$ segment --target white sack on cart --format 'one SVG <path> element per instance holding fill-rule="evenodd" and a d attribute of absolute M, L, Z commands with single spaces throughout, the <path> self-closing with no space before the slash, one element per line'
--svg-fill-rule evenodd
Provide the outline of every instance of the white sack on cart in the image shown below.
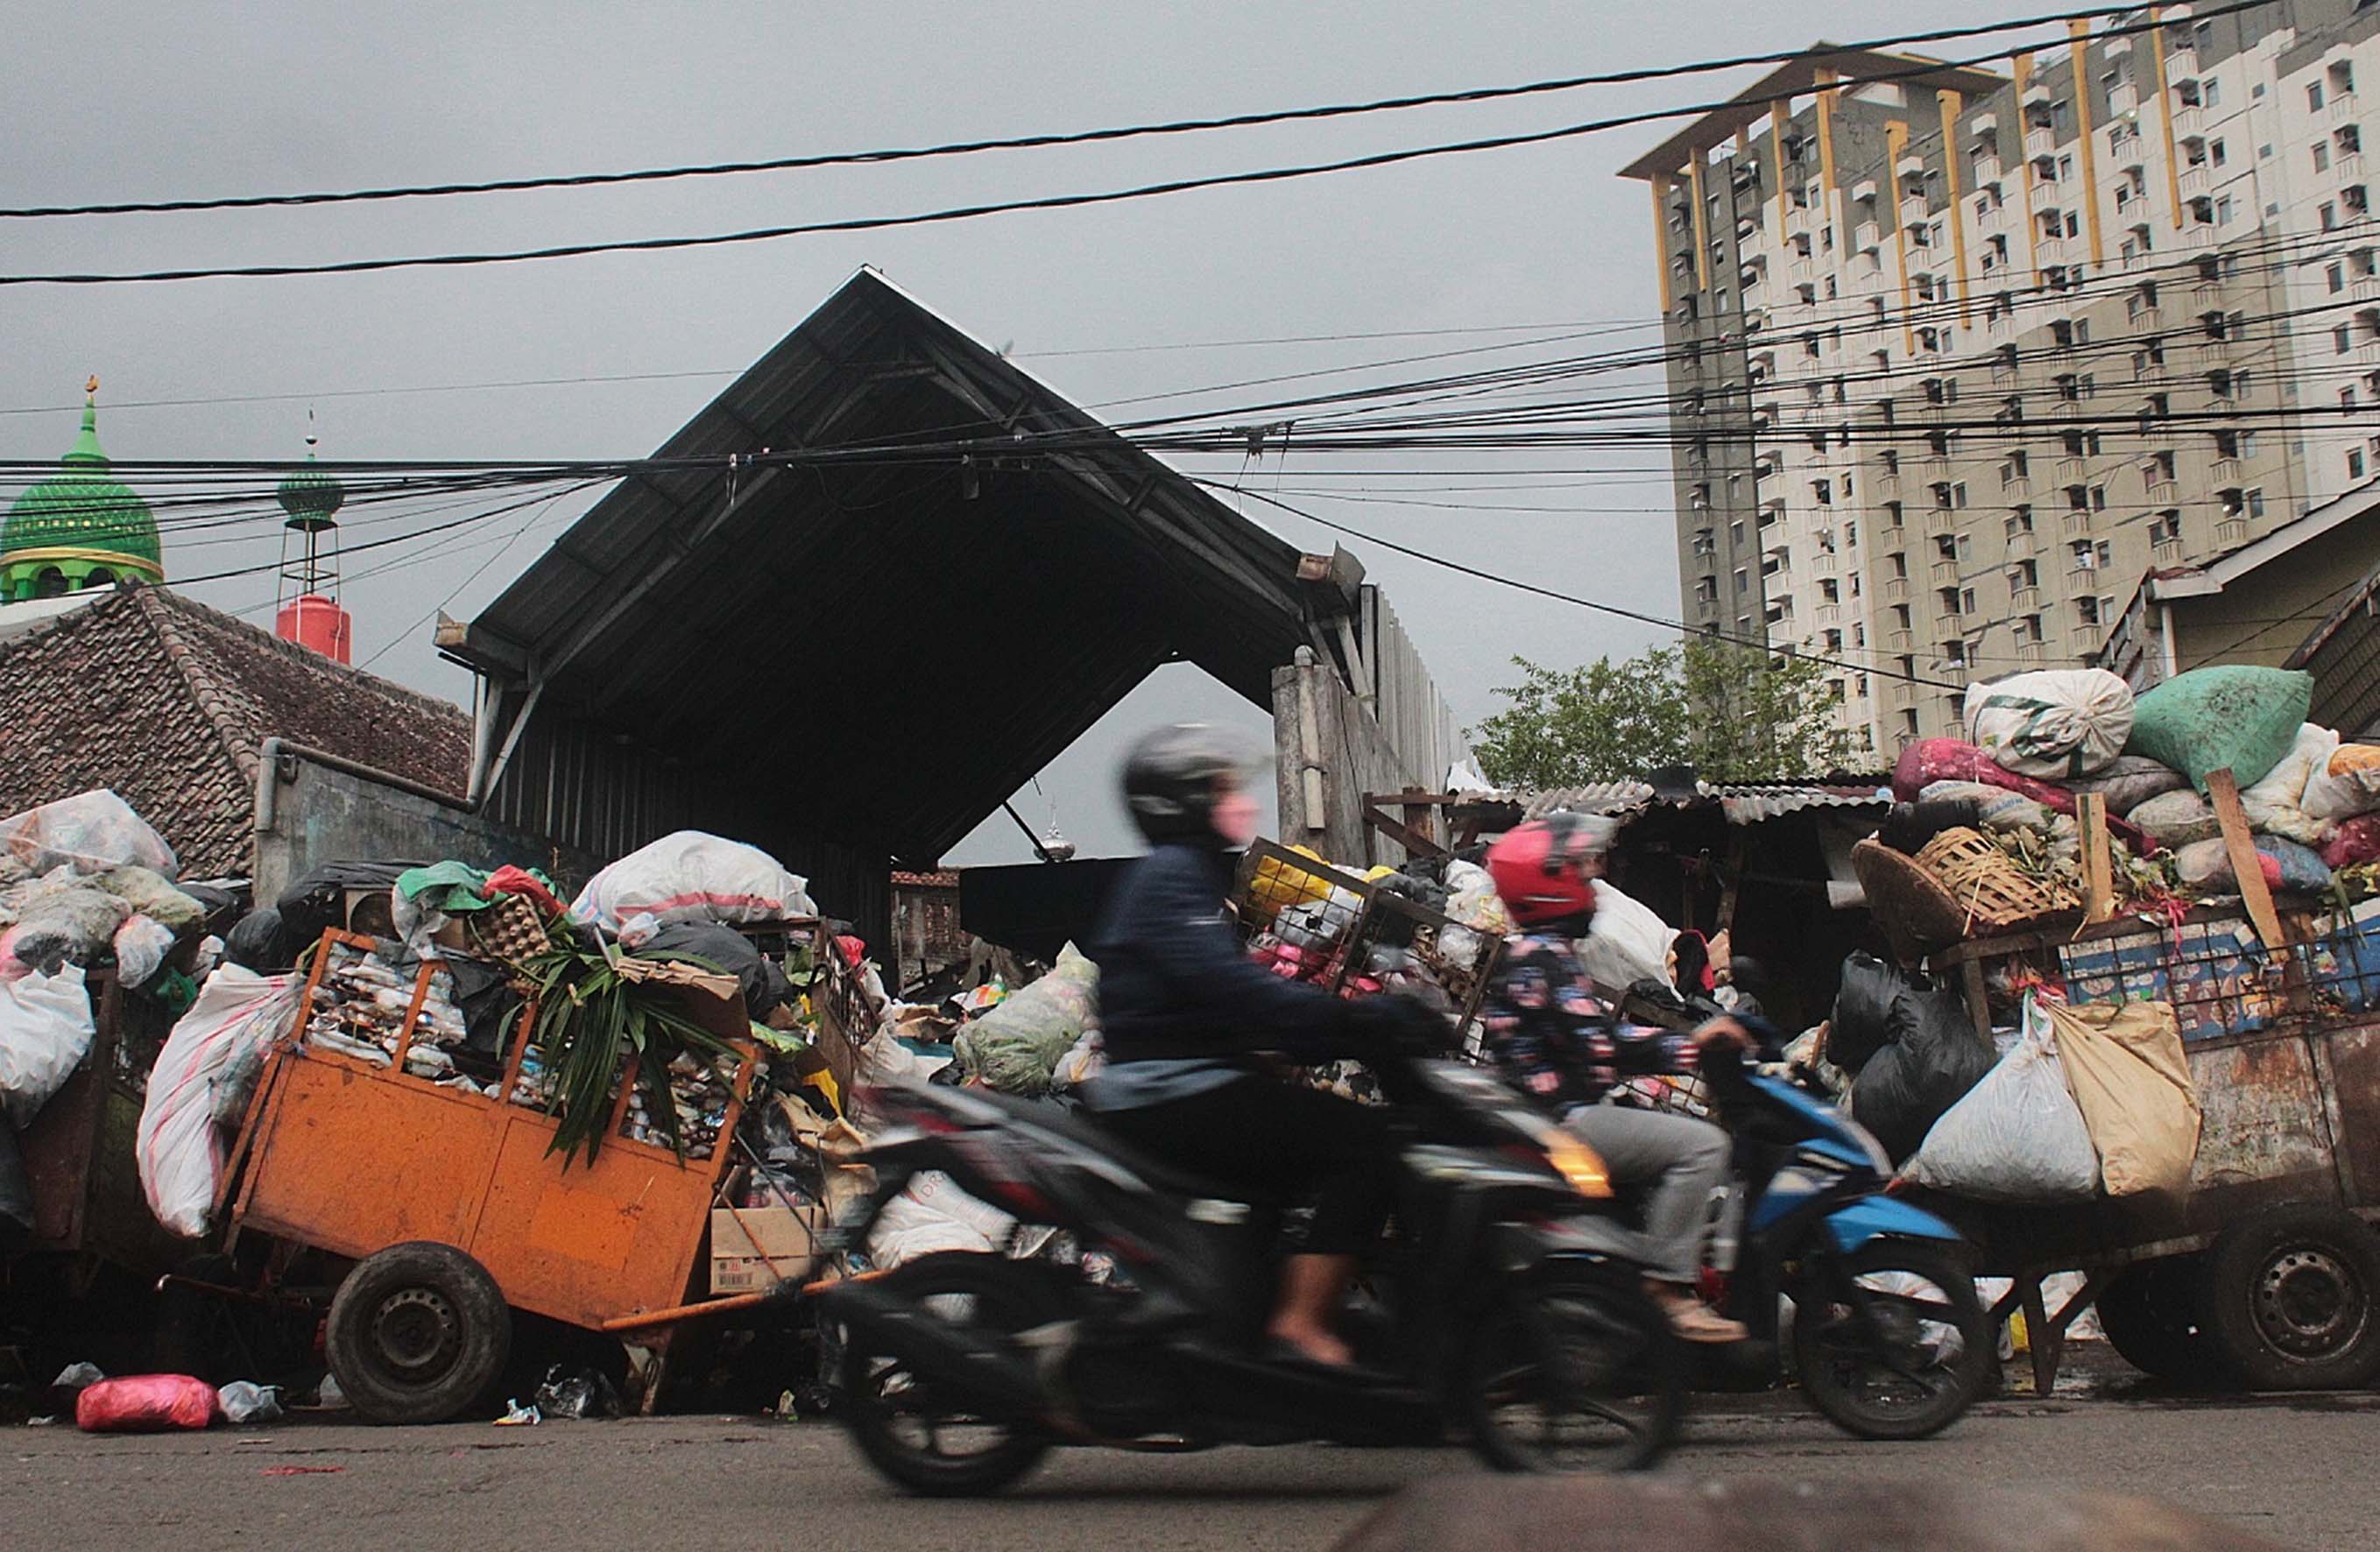
<path fill-rule="evenodd" d="M 157 1220 L 173 1232 L 193 1238 L 206 1234 L 224 1165 L 223 1129 L 241 1121 L 267 1049 L 276 1037 L 288 1031 L 303 990 L 303 978 L 294 973 L 267 976 L 228 963 L 210 976 L 193 1004 L 174 1025 L 154 1064 L 136 1136 L 136 1160 L 145 1195 Z"/>
<path fill-rule="evenodd" d="M 929 1254 L 951 1251 L 988 1254 L 1003 1251 L 1016 1221 L 1004 1212 L 965 1194 L 944 1174 L 929 1170 L 917 1175 L 903 1193 L 888 1203 L 878 1217 L 865 1249 L 872 1264 L 886 1270 Z"/>
<path fill-rule="evenodd" d="M 803 878 L 790 872 L 760 849 L 699 831 L 681 830 L 654 842 L 603 868 L 588 884 L 571 906 L 570 915 L 616 937 L 625 920 L 643 913 L 662 923 L 684 922 L 729 924 L 818 915 Z"/>
<path fill-rule="evenodd" d="M 2100 668 L 2021 673 L 1992 683 L 1969 685 L 1962 709 L 1968 738 L 2003 768 L 2018 773 L 2053 781 L 2084 777 L 2111 764 L 2122 752 L 2134 722 L 2134 695 L 2123 678 Z"/>
<path fill-rule="evenodd" d="M 1668 980 L 1667 955 L 1678 933 L 1655 913 L 1603 879 L 1593 881 L 1597 905 L 1588 936 L 1577 944 L 1582 964 L 1592 980 L 1615 997 L 1641 979 Z"/>
<path fill-rule="evenodd" d="M 0 981 L 0 1101 L 8 1122 L 20 1131 L 31 1122 L 46 1103 L 65 1085 L 90 1051 L 96 1031 L 82 969 L 68 961 L 55 975 L 36 972 Z"/>
<path fill-rule="evenodd" d="M 2100 1164 L 2081 1109 L 2069 1090 L 2048 1017 L 2027 997 L 2022 1028 L 2005 1055 L 1968 1093 L 1937 1120 L 1901 1172 L 1916 1183 L 1985 1200 L 2030 1203 L 2092 1198 L 2097 1194 Z"/>

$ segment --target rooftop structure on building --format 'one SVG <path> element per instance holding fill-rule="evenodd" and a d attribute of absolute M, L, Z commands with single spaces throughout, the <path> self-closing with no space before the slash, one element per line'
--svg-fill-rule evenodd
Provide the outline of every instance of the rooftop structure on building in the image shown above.
<path fill-rule="evenodd" d="M 2370 221 L 2358 77 L 2380 82 L 2380 11 L 2346 0 L 2305 1 L 2197 19 L 2179 5 L 2070 28 L 2068 47 L 2013 55 L 2005 74 L 1821 44 L 1664 141 L 1625 170 L 1652 187 L 1666 317 L 1683 617 L 1698 628 L 1803 647 L 1849 662 L 1835 678 L 1845 725 L 1881 758 L 1900 743 L 1955 730 L 1964 681 L 2089 660 L 2103 646 L 2134 582 L 2152 568 L 2197 565 L 2256 541 L 2379 473 L 2380 443 L 2353 414 L 2380 399 L 2380 229 Z"/>
<path fill-rule="evenodd" d="M 97 439 L 97 377 L 88 382 L 79 437 L 61 459 L 60 471 L 24 491 L 11 504 L 0 533 L 0 602 L 56 597 L 89 588 L 106 588 L 121 580 L 162 581 L 164 573 L 158 527 L 147 502 L 113 476 L 110 461 Z"/>

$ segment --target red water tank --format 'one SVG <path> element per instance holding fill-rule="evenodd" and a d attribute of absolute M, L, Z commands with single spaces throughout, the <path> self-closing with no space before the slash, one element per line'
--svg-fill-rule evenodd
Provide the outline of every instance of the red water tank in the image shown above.
<path fill-rule="evenodd" d="M 344 665 L 351 661 L 351 616 L 334 601 L 313 593 L 301 594 L 281 606 L 276 614 L 275 634 L 281 638 L 303 646 Z"/>

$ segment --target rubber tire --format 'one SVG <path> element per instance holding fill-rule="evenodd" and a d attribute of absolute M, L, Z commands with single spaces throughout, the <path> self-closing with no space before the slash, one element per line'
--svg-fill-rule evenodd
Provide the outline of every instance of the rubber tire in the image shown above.
<path fill-rule="evenodd" d="M 874 1343 L 856 1329 L 846 1334 L 836 1405 L 862 1454 L 881 1474 L 909 1494 L 932 1497 L 988 1497 L 1004 1489 L 1038 1467 L 1050 1447 L 1049 1438 L 1022 1425 L 1012 1426 L 1007 1440 L 980 1455 L 959 1460 L 919 1454 L 892 1432 L 886 1411 L 873 1401 L 867 1366 L 873 1358 L 898 1356 L 873 1352 Z M 904 1294 L 921 1300 L 948 1294 L 968 1294 L 991 1312 L 990 1326 L 1005 1331 L 1026 1330 L 1043 1323 L 1051 1313 L 1040 1289 L 1031 1280 L 1030 1265 L 983 1253 L 946 1252 L 921 1257 L 895 1273 Z"/>
<path fill-rule="evenodd" d="M 2380 1370 L 2380 1235 L 2344 1209 L 2318 1204 L 2292 1204 L 2267 1209 L 2224 1230 L 2207 1255 L 2202 1293 L 2206 1327 L 2223 1364 L 2252 1388 L 2286 1390 L 2349 1388 L 2363 1386 Z M 2324 1253 L 2351 1281 L 2345 1297 L 2361 1303 L 2344 1340 L 2314 1357 L 2295 1356 L 2273 1345 L 2263 1334 L 2256 1316 L 2260 1287 L 2277 1260 L 2305 1249 Z"/>
<path fill-rule="evenodd" d="M 1802 1391 L 1825 1417 L 1855 1437 L 1887 1441 L 1928 1437 L 1955 1423 L 1985 1390 L 1997 1366 L 1997 1341 L 1964 1256 L 1951 1249 L 1925 1241 L 1882 1239 L 1872 1242 L 1846 1258 L 1853 1277 L 1893 1271 L 1912 1272 L 1945 1291 L 1963 1348 L 1954 1384 L 1926 1407 L 1906 1416 L 1888 1416 L 1864 1410 L 1857 1400 L 1835 1387 L 1820 1339 L 1821 1323 L 1813 1313 L 1830 1304 L 1830 1295 L 1806 1287 L 1796 1292 L 1792 1348 Z"/>
<path fill-rule="evenodd" d="M 437 1242 L 412 1242 L 389 1247 L 366 1257 L 349 1273 L 334 1296 L 326 1324 L 325 1343 L 328 1365 L 356 1413 L 372 1423 L 395 1425 L 442 1422 L 458 1416 L 484 1398 L 504 1369 L 511 1346 L 511 1313 L 494 1279 L 477 1261 L 456 1247 Z M 453 1328 L 444 1360 L 420 1376 L 407 1376 L 384 1352 L 374 1327 L 385 1302 L 400 1295 L 425 1295 L 442 1303 Z"/>
<path fill-rule="evenodd" d="M 1500 1344 L 1521 1316 L 1524 1301 L 1554 1295 L 1592 1298 L 1608 1313 L 1641 1333 L 1644 1358 L 1630 1371 L 1648 1409 L 1649 1427 L 1600 1463 L 1612 1473 L 1645 1470 L 1657 1464 L 1675 1440 L 1684 1412 L 1687 1355 L 1659 1308 L 1640 1290 L 1598 1275 L 1555 1272 L 1518 1286 L 1511 1297 L 1478 1322 L 1460 1361 L 1455 1408 L 1474 1451 L 1493 1470 L 1540 1474 L 1548 1469 L 1535 1452 L 1520 1447 L 1500 1427 L 1488 1403 L 1490 1370 L 1500 1370 Z"/>
<path fill-rule="evenodd" d="M 2095 1302 L 2102 1329 L 2116 1353 L 2145 1375 L 2186 1384 L 2203 1384 L 2221 1376 L 2224 1366 L 2208 1332 L 2197 1318 L 2198 1292 L 2204 1275 L 2203 1257 L 2189 1255 L 2154 1259 L 2123 1268 Z"/>

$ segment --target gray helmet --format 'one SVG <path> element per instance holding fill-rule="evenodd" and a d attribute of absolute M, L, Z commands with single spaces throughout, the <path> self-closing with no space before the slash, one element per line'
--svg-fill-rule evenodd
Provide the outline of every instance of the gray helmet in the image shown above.
<path fill-rule="evenodd" d="M 1219 780 L 1246 782 L 1269 762 L 1269 754 L 1237 730 L 1211 724 L 1184 723 L 1157 729 L 1140 738 L 1126 755 L 1123 777 L 1124 795 L 1137 827 L 1151 843 L 1213 839 L 1211 817 Z"/>

